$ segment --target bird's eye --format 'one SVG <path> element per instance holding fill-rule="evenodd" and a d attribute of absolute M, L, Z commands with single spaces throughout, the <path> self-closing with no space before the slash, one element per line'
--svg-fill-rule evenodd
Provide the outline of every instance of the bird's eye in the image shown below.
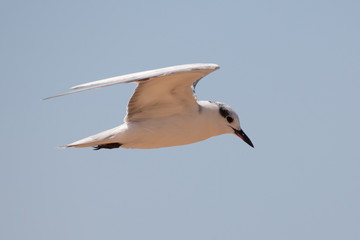
<path fill-rule="evenodd" d="M 228 116 L 226 119 L 227 119 L 228 123 L 232 123 L 233 122 L 233 118 Z"/>

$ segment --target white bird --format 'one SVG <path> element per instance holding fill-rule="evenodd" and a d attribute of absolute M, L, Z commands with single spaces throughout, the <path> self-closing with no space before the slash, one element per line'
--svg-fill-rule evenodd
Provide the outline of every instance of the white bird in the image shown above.
<path fill-rule="evenodd" d="M 198 101 L 194 89 L 200 79 L 219 68 L 217 64 L 188 64 L 141 72 L 119 76 L 87 83 L 72 87 L 72 91 L 46 98 L 43 100 L 75 93 L 110 86 L 117 84 L 134 82 L 138 84 L 127 106 L 127 114 L 122 125 L 60 147 L 60 148 L 77 147 L 92 147 L 96 150 L 104 148 L 109 149 L 122 147 L 144 149 L 158 148 L 189 144 L 204 140 L 213 136 L 230 133 L 237 135 L 252 147 L 254 147 L 251 141 L 241 128 L 238 115 L 227 105 L 219 102 L 209 101 Z"/>

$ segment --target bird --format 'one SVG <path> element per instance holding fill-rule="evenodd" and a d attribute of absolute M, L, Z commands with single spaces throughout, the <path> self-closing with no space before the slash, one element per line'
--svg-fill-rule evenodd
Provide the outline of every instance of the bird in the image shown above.
<path fill-rule="evenodd" d="M 239 137 L 250 146 L 255 148 L 250 139 L 241 128 L 239 118 L 235 111 L 228 105 L 220 102 L 199 100 L 195 93 L 195 87 L 202 78 L 219 68 L 218 64 L 208 63 L 196 63 L 194 64 L 187 64 L 128 74 L 82 84 L 72 87 L 71 91 L 42 99 L 44 100 L 94 89 L 125 83 L 137 83 L 135 90 L 128 103 L 126 116 L 122 125 L 113 128 L 60 147 L 65 148 L 73 147 L 78 148 L 91 147 L 95 150 L 120 148 L 149 149 L 177 146 L 190 144 L 223 134 L 234 134 Z"/>

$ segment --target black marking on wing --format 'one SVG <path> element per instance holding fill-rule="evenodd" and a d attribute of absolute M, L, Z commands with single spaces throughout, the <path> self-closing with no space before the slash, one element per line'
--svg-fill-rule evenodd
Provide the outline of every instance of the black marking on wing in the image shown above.
<path fill-rule="evenodd" d="M 108 149 L 118 148 L 123 144 L 117 143 L 109 143 L 107 144 L 103 144 L 95 146 L 93 150 L 98 150 L 103 148 Z"/>
<path fill-rule="evenodd" d="M 194 99 L 197 100 L 198 100 L 196 94 L 195 89 L 197 84 L 202 78 L 203 77 L 200 78 L 193 83 L 191 87 L 191 88 L 193 95 Z"/>
<path fill-rule="evenodd" d="M 137 80 L 138 81 L 146 81 L 150 79 L 151 78 L 145 78 Z"/>

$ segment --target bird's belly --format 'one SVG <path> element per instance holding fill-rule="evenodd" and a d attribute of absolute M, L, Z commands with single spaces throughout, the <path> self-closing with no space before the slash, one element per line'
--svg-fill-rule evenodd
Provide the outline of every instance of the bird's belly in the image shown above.
<path fill-rule="evenodd" d="M 146 149 L 168 147 L 180 145 L 184 145 L 193 143 L 204 140 L 212 136 L 214 136 L 204 124 L 192 121 L 191 122 L 177 121 L 158 121 L 160 120 L 152 122 L 152 121 L 147 122 L 135 123 L 129 126 L 129 131 L 127 137 L 122 146 L 124 148 L 131 148 Z"/>

